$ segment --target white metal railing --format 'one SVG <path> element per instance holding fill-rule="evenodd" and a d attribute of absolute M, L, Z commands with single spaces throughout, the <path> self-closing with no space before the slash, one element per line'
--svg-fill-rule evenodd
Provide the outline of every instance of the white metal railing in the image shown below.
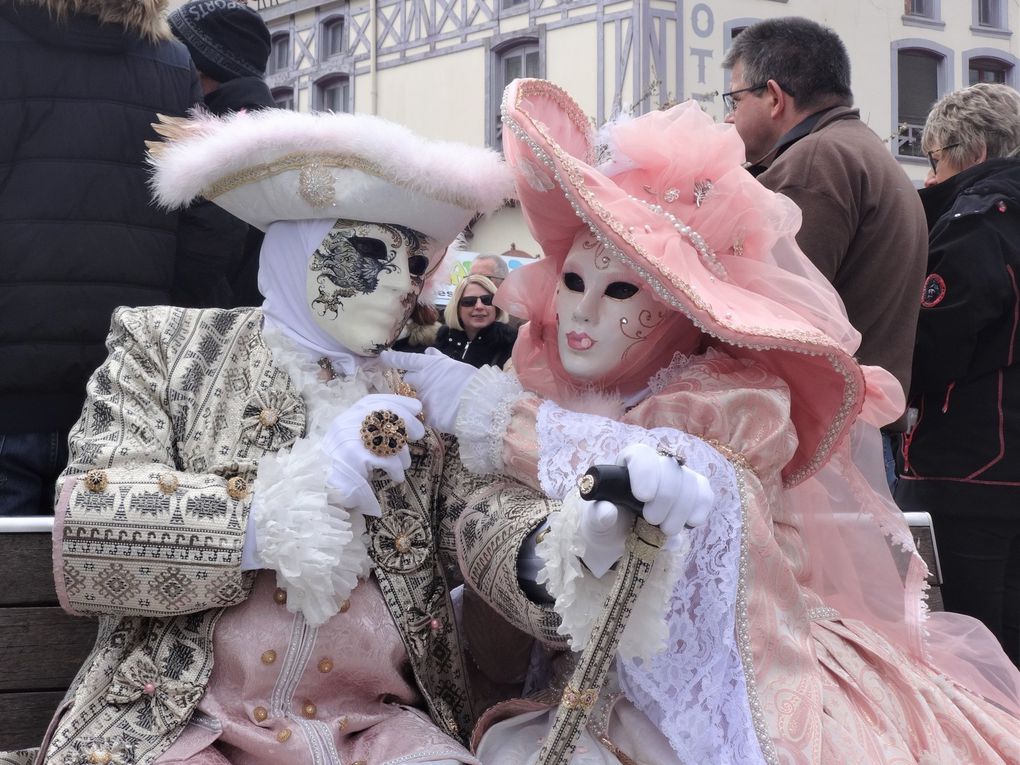
<path fill-rule="evenodd" d="M 20 516 L 18 517 L 0 517 L 0 533 L 52 533 L 54 520 L 53 516 Z"/>
<path fill-rule="evenodd" d="M 926 156 L 921 147 L 921 139 L 924 126 L 922 125 L 903 122 L 899 126 L 897 135 L 895 138 L 897 149 L 897 154 L 901 156 L 924 157 Z"/>

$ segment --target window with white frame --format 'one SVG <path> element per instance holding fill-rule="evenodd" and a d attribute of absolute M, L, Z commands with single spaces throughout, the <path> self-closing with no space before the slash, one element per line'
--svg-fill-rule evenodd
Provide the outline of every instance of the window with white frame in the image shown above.
<path fill-rule="evenodd" d="M 921 147 L 921 135 L 929 110 L 939 96 L 939 71 L 943 57 L 928 50 L 912 49 L 897 51 L 897 72 L 898 98 L 897 121 L 899 126 L 897 146 L 899 155 L 921 157 L 925 155 Z"/>
<path fill-rule="evenodd" d="M 316 86 L 317 92 L 318 110 L 338 113 L 351 111 L 350 104 L 350 79 L 345 76 L 338 76 L 319 82 Z"/>
<path fill-rule="evenodd" d="M 976 0 L 976 19 L 978 27 L 985 27 L 995 29 L 1005 29 L 1006 25 L 1005 9 L 1003 0 Z"/>
<path fill-rule="evenodd" d="M 268 73 L 273 74 L 285 71 L 290 68 L 290 36 L 287 32 L 272 37 L 271 44 L 271 52 L 268 64 Z"/>
<path fill-rule="evenodd" d="M 993 83 L 1006 84 L 1012 66 L 1006 62 L 992 58 L 972 58 L 969 62 L 968 70 L 969 85 L 981 83 Z"/>
<path fill-rule="evenodd" d="M 516 78 L 536 78 L 541 77 L 541 70 L 540 49 L 537 41 L 530 41 L 504 49 L 497 54 L 495 64 L 497 75 L 495 79 L 495 142 L 497 146 L 501 143 L 502 129 L 500 110 L 503 91 Z"/>
<path fill-rule="evenodd" d="M 344 54 L 344 20 L 341 16 L 327 20 L 323 25 L 322 30 L 322 46 L 324 58 L 328 58 Z"/>
<path fill-rule="evenodd" d="M 282 109 L 294 110 L 295 106 L 294 99 L 294 93 L 292 88 L 278 88 L 272 90 L 272 96 L 276 107 Z"/>

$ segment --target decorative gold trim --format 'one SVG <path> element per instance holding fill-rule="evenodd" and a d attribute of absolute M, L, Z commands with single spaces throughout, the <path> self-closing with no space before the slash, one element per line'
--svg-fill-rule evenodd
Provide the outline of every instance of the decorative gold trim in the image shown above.
<path fill-rule="evenodd" d="M 333 153 L 313 153 L 293 152 L 266 163 L 256 164 L 224 176 L 201 191 L 201 196 L 211 200 L 243 186 L 289 171 L 301 171 L 310 166 L 318 169 L 355 170 L 396 185 L 472 212 L 476 209 L 476 204 L 466 198 L 432 189 L 427 192 L 386 170 L 379 165 L 356 156 Z"/>
<path fill-rule="evenodd" d="M 562 697 L 562 705 L 568 709 L 576 709 L 591 710 L 597 701 L 599 691 L 595 688 L 575 689 L 568 684 L 564 689 Z"/>
<path fill-rule="evenodd" d="M 748 471 L 757 477 L 760 482 L 764 483 L 761 476 L 752 465 L 745 455 L 733 449 L 727 445 L 716 439 L 702 437 L 702 440 L 714 448 L 730 462 L 744 470 Z"/>

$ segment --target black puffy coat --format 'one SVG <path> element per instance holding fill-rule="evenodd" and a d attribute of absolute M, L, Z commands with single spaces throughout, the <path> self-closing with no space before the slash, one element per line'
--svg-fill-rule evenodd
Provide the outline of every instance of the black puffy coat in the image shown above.
<path fill-rule="evenodd" d="M 981 163 L 921 192 L 930 228 L 928 274 L 922 293 L 909 404 L 918 410 L 917 424 L 905 436 L 897 498 L 905 506 L 923 482 L 937 487 L 954 512 L 996 512 L 996 496 L 990 489 L 1004 489 L 1001 499 L 1015 508 L 1020 480 L 1020 159 L 998 159 Z M 983 508 L 959 500 L 958 489 L 981 488 Z"/>
<path fill-rule="evenodd" d="M 435 347 L 446 355 L 477 367 L 493 365 L 501 368 L 509 359 L 517 336 L 517 330 L 502 322 L 494 322 L 480 331 L 472 341 L 468 340 L 466 333 L 461 330 L 451 329 L 447 324 L 440 327 L 437 337 Z"/>
<path fill-rule="evenodd" d="M 174 289 L 174 304 L 189 307 L 215 307 L 226 308 L 261 305 L 263 298 L 257 287 L 258 263 L 264 233 L 205 199 L 199 199 L 182 212 L 178 246 L 178 279 Z M 204 105 L 210 113 L 220 116 L 233 112 L 272 108 L 275 104 L 268 86 L 262 78 L 244 77 L 225 82 L 204 96 Z"/>
<path fill-rule="evenodd" d="M 157 113 L 181 116 L 202 96 L 186 47 L 172 40 L 161 14 L 161 0 L 34 0 L 16 3 L 0 1 L 0 223 L 0 433 L 66 430 L 79 417 L 86 379 L 106 356 L 104 342 L 114 307 L 169 303 L 174 276 L 178 218 L 150 204 L 144 141 L 158 139 L 151 126 Z"/>

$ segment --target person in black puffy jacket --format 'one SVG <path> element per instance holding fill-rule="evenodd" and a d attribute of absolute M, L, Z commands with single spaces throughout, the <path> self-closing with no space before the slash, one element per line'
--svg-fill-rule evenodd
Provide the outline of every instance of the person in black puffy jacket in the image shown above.
<path fill-rule="evenodd" d="M 173 40 L 165 20 L 166 0 L 0 0 L 0 140 L 0 349 L 0 515 L 28 515 L 52 512 L 54 481 L 67 460 L 66 433 L 81 412 L 87 378 L 106 356 L 104 342 L 114 307 L 168 304 L 175 278 L 178 217 L 150 203 L 144 141 L 158 138 L 151 126 L 158 114 L 182 116 L 201 98 L 197 74 L 184 46 Z"/>
<path fill-rule="evenodd" d="M 921 140 L 933 167 L 921 195 L 929 225 L 929 269 L 921 296 L 910 398 L 916 421 L 903 440 L 896 500 L 903 509 L 932 513 L 943 574 L 942 592 L 946 608 L 980 618 L 999 639 L 1012 662 L 1020 664 L 1020 275 L 1020 94 L 1005 85 L 980 84 L 946 95 L 931 111 Z"/>
<path fill-rule="evenodd" d="M 509 360 L 516 337 L 517 331 L 509 326 L 507 314 L 492 303 L 497 288 L 487 276 L 472 274 L 459 283 L 444 313 L 446 324 L 439 329 L 435 347 L 446 355 L 477 367 L 488 365 L 501 367 Z"/>
<path fill-rule="evenodd" d="M 205 109 L 218 117 L 232 112 L 252 111 L 275 107 L 275 103 L 264 77 L 271 47 L 269 28 L 255 10 L 233 0 L 194 0 L 173 11 L 167 18 L 171 31 L 188 49 L 199 75 Z M 182 224 L 178 250 L 180 268 L 188 271 L 189 275 L 204 274 L 202 279 L 189 279 L 190 291 L 175 290 L 175 304 L 187 307 L 231 307 L 261 305 L 263 299 L 257 285 L 258 262 L 264 232 L 248 225 L 205 199 L 199 199 L 181 213 Z"/>

